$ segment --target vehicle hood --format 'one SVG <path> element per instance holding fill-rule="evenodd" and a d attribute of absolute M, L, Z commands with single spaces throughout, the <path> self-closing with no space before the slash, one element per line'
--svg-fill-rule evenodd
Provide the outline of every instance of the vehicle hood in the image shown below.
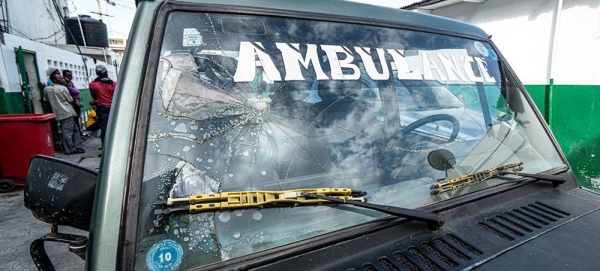
<path fill-rule="evenodd" d="M 440 213 L 446 224 L 438 230 L 426 230 L 427 225 L 417 222 L 403 223 L 305 253 L 297 256 L 259 267 L 256 269 L 287 268 L 298 266 L 312 270 L 466 270 L 472 269 L 485 270 L 596 270 L 600 263 L 600 257 L 590 257 L 600 243 L 600 235 L 597 230 L 600 220 L 600 198 L 597 194 L 575 187 L 567 188 L 555 188 L 549 183 L 536 183 L 525 187 L 521 187 L 510 192 L 468 202 L 457 208 L 452 208 Z"/>
<path fill-rule="evenodd" d="M 600 258 L 591 256 L 597 249 L 600 242 L 600 234 L 598 234 L 598 227 L 600 224 L 600 213 L 597 209 L 577 217 L 574 217 L 557 225 L 538 235 L 532 236 L 510 247 L 511 249 L 497 258 L 491 260 L 478 269 L 484 270 L 596 270 L 600 264 Z"/>

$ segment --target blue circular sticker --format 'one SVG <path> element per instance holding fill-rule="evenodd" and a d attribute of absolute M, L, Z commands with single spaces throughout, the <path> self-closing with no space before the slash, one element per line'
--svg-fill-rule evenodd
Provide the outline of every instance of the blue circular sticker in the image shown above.
<path fill-rule="evenodd" d="M 481 42 L 475 41 L 474 44 L 475 48 L 479 53 L 485 57 L 486 57 L 490 54 L 489 53 L 486 47 Z"/>
<path fill-rule="evenodd" d="M 183 250 L 181 246 L 176 242 L 172 240 L 165 240 L 153 245 L 149 251 L 146 256 L 146 263 L 148 268 L 152 271 L 172 271 L 178 268 L 182 261 L 183 254 Z"/>

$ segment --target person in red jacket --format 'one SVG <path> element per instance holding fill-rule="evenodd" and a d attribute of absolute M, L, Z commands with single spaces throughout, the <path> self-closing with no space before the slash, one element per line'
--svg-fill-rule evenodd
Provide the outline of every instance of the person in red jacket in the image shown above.
<path fill-rule="evenodd" d="M 112 80 L 108 77 L 108 73 L 106 67 L 102 65 L 96 65 L 96 73 L 98 77 L 89 85 L 90 94 L 94 100 L 94 103 L 96 107 L 96 114 L 97 120 L 101 130 L 101 140 L 103 145 L 107 129 L 109 116 L 116 84 L 116 82 Z"/>

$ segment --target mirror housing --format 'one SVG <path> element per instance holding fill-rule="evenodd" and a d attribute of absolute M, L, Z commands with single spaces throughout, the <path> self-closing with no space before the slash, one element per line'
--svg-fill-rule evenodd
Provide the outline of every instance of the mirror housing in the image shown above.
<path fill-rule="evenodd" d="M 24 193 L 24 203 L 27 208 L 30 209 L 35 217 L 40 220 L 53 225 L 64 225 L 87 231 L 89 231 L 98 173 L 90 169 L 85 168 L 71 162 L 48 156 L 40 155 L 35 155 L 30 161 L 29 169 L 26 178 Z"/>

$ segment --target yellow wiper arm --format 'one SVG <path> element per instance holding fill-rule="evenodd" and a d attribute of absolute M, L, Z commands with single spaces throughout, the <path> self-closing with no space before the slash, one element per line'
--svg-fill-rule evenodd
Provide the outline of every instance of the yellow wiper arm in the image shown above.
<path fill-rule="evenodd" d="M 465 187 L 488 180 L 496 177 L 501 175 L 500 173 L 501 171 L 506 172 L 512 171 L 514 172 L 522 170 L 522 162 L 516 162 L 497 167 L 492 168 L 485 170 L 465 175 L 445 181 L 439 182 L 431 187 L 433 190 L 431 194 L 435 195 L 444 193 L 450 191 Z"/>
<path fill-rule="evenodd" d="M 155 210 L 155 214 L 160 215 L 166 215 L 177 212 L 195 213 L 222 210 L 228 210 L 252 208 L 263 208 L 292 207 L 304 205 L 315 205 L 337 203 L 348 204 L 370 209 L 397 216 L 420 221 L 427 222 L 432 228 L 437 229 L 444 224 L 437 214 L 428 212 L 397 207 L 367 203 L 364 197 L 367 193 L 362 191 L 358 191 L 347 188 L 316 188 L 312 189 L 304 189 L 277 191 L 255 191 L 227 192 L 212 194 L 202 194 L 194 195 L 184 198 L 170 198 L 165 201 L 156 202 L 155 205 L 167 207 Z"/>
<path fill-rule="evenodd" d="M 523 162 L 512 163 L 465 175 L 445 181 L 439 182 L 435 184 L 431 187 L 431 194 L 435 195 L 465 187 L 485 181 L 503 175 L 512 175 L 535 178 L 539 180 L 552 182 L 555 186 L 566 182 L 565 177 L 543 174 L 539 174 L 523 173 L 518 171 L 523 170 Z"/>
<path fill-rule="evenodd" d="M 348 188 L 316 188 L 314 189 L 304 189 L 277 191 L 250 191 L 228 192 L 209 194 L 202 194 L 194 195 L 184 198 L 170 198 L 165 201 L 156 202 L 155 205 L 170 206 L 166 208 L 155 210 L 155 214 L 167 214 L 180 211 L 192 213 L 221 210 L 256 208 L 292 207 L 302 205 L 311 205 L 329 203 L 331 201 L 315 198 L 307 198 L 300 193 L 310 193 L 326 195 L 342 200 L 351 201 L 365 201 L 364 196 L 367 192 L 359 191 L 354 191 Z"/>

